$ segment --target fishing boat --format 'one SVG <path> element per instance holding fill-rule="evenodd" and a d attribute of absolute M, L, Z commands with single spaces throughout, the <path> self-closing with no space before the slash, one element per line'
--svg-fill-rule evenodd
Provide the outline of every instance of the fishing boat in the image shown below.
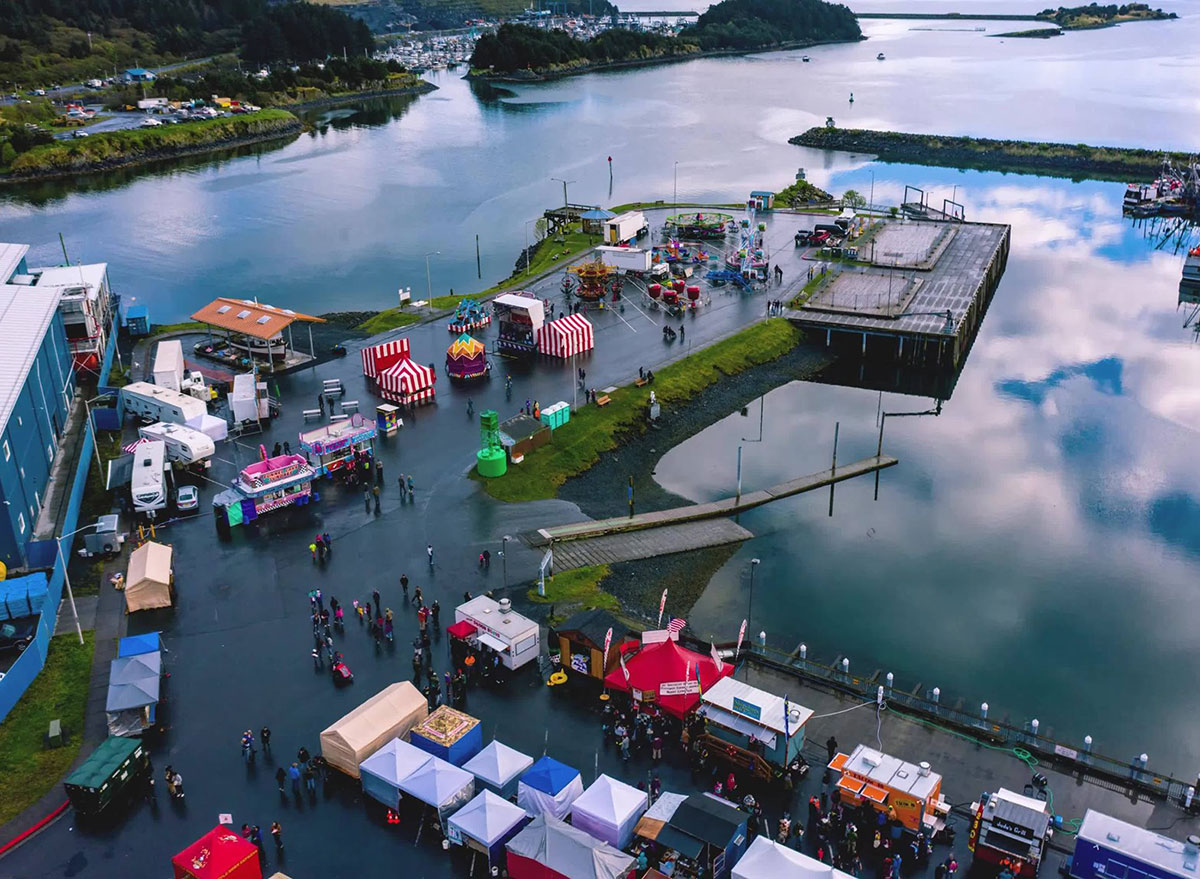
<path fill-rule="evenodd" d="M 1200 288 L 1200 246 L 1196 246 L 1189 251 L 1186 257 L 1182 273 L 1181 285 L 1193 288 Z"/>
<path fill-rule="evenodd" d="M 801 58 L 802 62 L 807 63 L 811 60 L 809 56 L 805 55 Z"/>
<path fill-rule="evenodd" d="M 883 52 L 879 52 L 877 55 L 877 60 L 881 61 L 885 60 L 885 56 Z"/>

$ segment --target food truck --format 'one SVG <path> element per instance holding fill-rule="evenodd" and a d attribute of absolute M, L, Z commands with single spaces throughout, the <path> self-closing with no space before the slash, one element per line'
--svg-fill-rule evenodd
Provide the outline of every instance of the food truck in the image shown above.
<path fill-rule="evenodd" d="M 697 712 L 707 720 L 707 741 L 710 753 L 722 757 L 740 767 L 747 767 L 759 779 L 770 780 L 800 757 L 804 742 L 804 727 L 814 712 L 799 704 L 732 678 L 722 678 L 701 694 L 701 706 Z"/>
<path fill-rule="evenodd" d="M 850 754 L 838 753 L 828 767 L 842 775 L 836 785 L 842 802 L 853 805 L 868 803 L 877 811 L 894 816 L 908 830 L 914 832 L 924 831 L 932 836 L 945 828 L 950 808 L 941 792 L 942 776 L 933 772 L 927 762 L 916 765 L 860 744 Z"/>
<path fill-rule="evenodd" d="M 497 346 L 502 353 L 521 355 L 533 355 L 537 353 L 537 335 L 545 321 L 543 301 L 529 293 L 521 291 L 498 295 L 493 301 L 493 309 L 498 325 L 498 337 Z"/>
<path fill-rule="evenodd" d="M 486 596 L 479 596 L 458 606 L 455 611 L 455 623 L 466 622 L 476 630 L 469 638 L 484 648 L 498 654 L 503 665 L 513 671 L 537 657 L 539 650 L 539 627 L 537 623 L 513 611 L 509 599 L 497 601 Z"/>
<path fill-rule="evenodd" d="M 350 418 L 336 422 L 299 434 L 300 449 L 316 457 L 313 467 L 318 476 L 327 476 L 354 463 L 358 456 L 373 453 L 373 442 L 377 433 L 376 423 L 355 412 Z"/>
<path fill-rule="evenodd" d="M 995 793 L 985 793 L 971 806 L 972 820 L 967 847 L 973 852 L 975 860 L 1002 868 L 1007 867 L 1015 877 L 1036 877 L 1050 834 L 1050 814 L 1047 802 L 1001 788 Z"/>
<path fill-rule="evenodd" d="M 310 501 L 312 496 L 312 482 L 316 475 L 303 456 L 293 454 L 268 457 L 264 446 L 260 446 L 260 460 L 243 469 L 233 484 L 233 489 L 253 504 L 253 515 L 245 517 L 251 519 L 270 511 L 294 504 L 304 505 Z"/>
<path fill-rule="evenodd" d="M 1077 835 L 1069 872 L 1070 879 L 1114 879 L 1118 877 L 1145 879 L 1184 879 L 1196 876 L 1200 857 L 1200 837 L 1193 835 L 1182 842 L 1089 809 L 1085 814 Z"/>

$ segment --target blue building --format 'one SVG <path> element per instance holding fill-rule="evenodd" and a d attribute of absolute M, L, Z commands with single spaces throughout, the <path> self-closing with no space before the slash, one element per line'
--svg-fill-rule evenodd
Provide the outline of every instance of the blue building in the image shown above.
<path fill-rule="evenodd" d="M 150 82 L 155 80 L 156 76 L 152 71 L 142 68 L 131 68 L 124 71 L 124 80 L 129 83 Z"/>
<path fill-rule="evenodd" d="M 1089 809 L 1078 831 L 1074 853 L 1071 861 L 1070 876 L 1076 879 L 1186 879 L 1197 875 L 1197 862 L 1200 858 L 1200 845 L 1194 836 L 1186 842 L 1181 842 Z"/>
<path fill-rule="evenodd" d="M 59 307 L 61 290 L 53 287 L 41 288 L 0 282 L 0 476 L 0 560 L 11 569 L 26 564 L 26 544 L 32 539 L 75 390 L 72 357 Z M 0 279 L 25 272 L 23 247 L 0 247 Z"/>

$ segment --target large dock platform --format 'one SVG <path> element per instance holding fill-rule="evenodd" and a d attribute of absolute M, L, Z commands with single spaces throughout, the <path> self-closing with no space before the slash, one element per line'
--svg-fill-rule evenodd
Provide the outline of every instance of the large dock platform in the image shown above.
<path fill-rule="evenodd" d="M 1010 226 L 995 224 L 907 220 L 879 222 L 866 243 L 858 243 L 858 260 L 833 264 L 802 303 L 786 312 L 787 317 L 808 332 L 812 341 L 837 350 L 839 354 L 927 368 L 955 370 L 963 364 L 1004 270 L 1010 246 Z"/>

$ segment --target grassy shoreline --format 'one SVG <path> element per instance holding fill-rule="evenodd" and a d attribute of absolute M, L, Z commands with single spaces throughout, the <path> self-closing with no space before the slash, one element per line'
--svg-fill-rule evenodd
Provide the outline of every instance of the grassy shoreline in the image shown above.
<path fill-rule="evenodd" d="M 815 148 L 876 155 L 879 161 L 1029 174 L 1128 182 L 1147 180 L 1157 175 L 1164 156 L 1179 164 L 1188 161 L 1185 152 L 1128 148 L 919 134 L 885 131 L 815 127 L 788 140 L 790 144 Z"/>
<path fill-rule="evenodd" d="M 303 127 L 299 119 L 286 110 L 269 109 L 250 114 L 147 129 L 131 129 L 94 134 L 86 139 L 61 140 L 23 152 L 13 162 L 9 173 L 0 177 L 0 183 L 16 183 L 105 171 L 117 168 L 259 143 L 298 135 Z"/>
<path fill-rule="evenodd" d="M 666 411 L 682 407 L 700 392 L 722 379 L 783 356 L 793 349 L 801 338 L 801 332 L 784 318 L 773 318 L 749 327 L 732 336 L 700 350 L 655 372 L 654 384 L 640 387 L 630 384 L 610 393 L 611 402 L 605 407 L 587 406 L 573 413 L 570 422 L 555 431 L 551 442 L 529 455 L 522 464 L 510 467 L 506 476 L 492 479 L 479 478 L 488 494 L 497 500 L 515 502 L 554 498 L 565 480 L 589 470 L 606 452 L 618 447 L 625 434 L 644 431 L 649 394 L 652 389 Z"/>

